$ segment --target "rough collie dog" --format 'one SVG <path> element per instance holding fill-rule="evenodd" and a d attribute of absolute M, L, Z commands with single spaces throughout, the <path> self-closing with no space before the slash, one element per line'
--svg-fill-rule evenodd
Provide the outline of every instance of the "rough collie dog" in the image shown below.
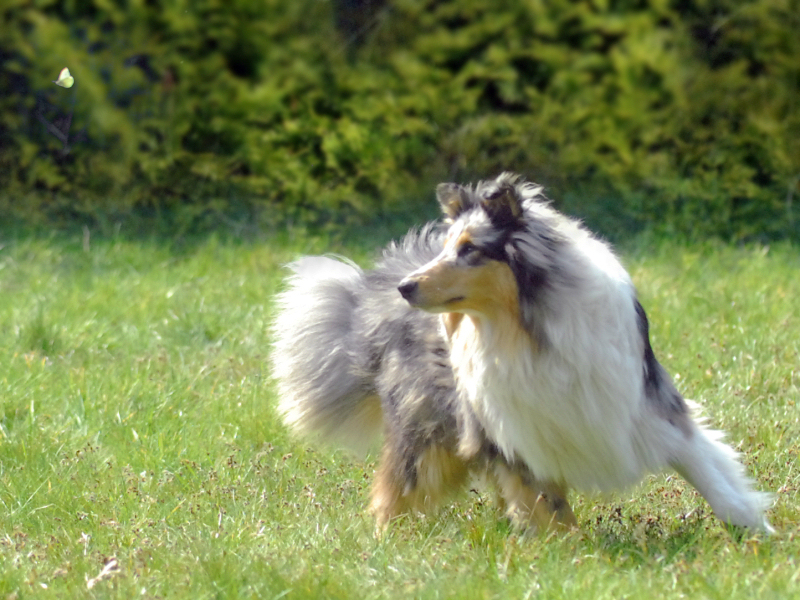
<path fill-rule="evenodd" d="M 371 496 L 371 509 L 380 527 L 402 513 L 430 508 L 477 472 L 495 483 L 508 516 L 520 527 L 543 529 L 577 524 L 566 497 L 568 489 L 610 491 L 638 483 L 646 474 L 672 467 L 698 489 L 724 523 L 770 532 L 764 513 L 769 496 L 753 491 L 733 450 L 720 441 L 721 434 L 701 427 L 650 347 L 647 318 L 628 275 L 607 245 L 549 206 L 541 187 L 507 173 L 473 187 L 442 183 L 436 190 L 445 220 L 408 234 L 402 242 L 388 246 L 374 270 L 364 271 L 346 261 L 311 256 L 293 263 L 286 290 L 278 296 L 272 360 L 279 396 L 279 410 L 289 427 L 363 450 L 382 430 L 383 446 Z"/>

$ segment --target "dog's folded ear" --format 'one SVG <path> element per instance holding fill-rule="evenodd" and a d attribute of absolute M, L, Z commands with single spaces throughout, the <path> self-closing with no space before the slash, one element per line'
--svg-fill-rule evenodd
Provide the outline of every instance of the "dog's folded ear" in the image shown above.
<path fill-rule="evenodd" d="M 441 206 L 443 212 L 449 219 L 453 220 L 457 219 L 460 215 L 474 205 L 474 201 L 469 190 L 455 183 L 442 183 L 437 186 L 436 191 L 437 199 Z"/>
<path fill-rule="evenodd" d="M 516 222 L 522 216 L 522 200 L 515 185 L 509 181 L 503 181 L 497 188 L 481 200 L 481 205 L 493 223 L 502 227 L 504 227 Z"/>

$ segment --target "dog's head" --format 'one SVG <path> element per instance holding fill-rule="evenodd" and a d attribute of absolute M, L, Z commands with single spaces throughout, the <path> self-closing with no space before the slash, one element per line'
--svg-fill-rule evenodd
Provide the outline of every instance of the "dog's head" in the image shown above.
<path fill-rule="evenodd" d="M 549 208 L 540 186 L 526 182 L 516 175 L 505 173 L 493 180 L 481 182 L 474 187 L 448 183 L 437 186 L 437 197 L 449 226 L 442 251 L 436 258 L 404 278 L 397 289 L 412 306 L 431 312 L 476 314 L 491 317 L 499 311 L 520 316 L 527 325 L 534 301 L 558 274 L 558 254 L 565 241 L 560 225 L 564 217 Z"/>

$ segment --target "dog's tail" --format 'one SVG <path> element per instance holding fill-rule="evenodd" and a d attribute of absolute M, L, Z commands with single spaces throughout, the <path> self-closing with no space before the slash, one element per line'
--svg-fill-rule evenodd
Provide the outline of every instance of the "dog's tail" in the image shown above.
<path fill-rule="evenodd" d="M 374 391 L 371 379 L 358 369 L 357 360 L 359 340 L 355 327 L 356 312 L 364 289 L 364 273 L 354 264 L 325 257 L 306 257 L 288 265 L 292 272 L 287 281 L 287 288 L 277 296 L 277 312 L 272 325 L 273 344 L 271 360 L 279 397 L 278 408 L 285 423 L 296 432 L 304 434 L 318 434 L 327 441 L 346 446 L 364 453 L 380 431 L 382 420 L 380 401 Z"/>
<path fill-rule="evenodd" d="M 773 502 L 773 497 L 769 494 L 756 491 L 752 488 L 752 483 L 746 476 L 737 454 L 733 449 L 721 441 L 723 433 L 694 424 L 691 437 L 680 445 L 672 462 L 677 471 L 703 495 L 719 518 L 730 524 L 768 533 L 775 532 L 767 520 L 764 513 Z"/>

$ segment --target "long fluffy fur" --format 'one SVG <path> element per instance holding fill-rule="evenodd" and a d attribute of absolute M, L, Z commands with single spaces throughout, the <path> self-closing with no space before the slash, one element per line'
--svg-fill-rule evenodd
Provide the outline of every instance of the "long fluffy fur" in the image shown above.
<path fill-rule="evenodd" d="M 279 295 L 272 357 L 281 411 L 288 426 L 363 450 L 383 429 L 384 443 L 370 507 L 381 525 L 405 511 L 429 508 L 476 470 L 488 475 L 498 486 L 509 515 L 523 526 L 575 525 L 566 497 L 567 488 L 604 491 L 623 488 L 667 467 L 674 468 L 702 493 L 722 521 L 758 530 L 772 531 L 763 514 L 770 497 L 753 490 L 733 450 L 720 441 L 721 433 L 701 427 L 650 347 L 647 319 L 630 278 L 609 247 L 576 222 L 551 209 L 539 187 L 507 173 L 473 187 L 442 183 L 436 191 L 446 219 L 409 234 L 400 244 L 389 246 L 374 270 L 364 272 L 350 263 L 323 257 L 304 258 L 293 264 L 286 290 Z"/>

